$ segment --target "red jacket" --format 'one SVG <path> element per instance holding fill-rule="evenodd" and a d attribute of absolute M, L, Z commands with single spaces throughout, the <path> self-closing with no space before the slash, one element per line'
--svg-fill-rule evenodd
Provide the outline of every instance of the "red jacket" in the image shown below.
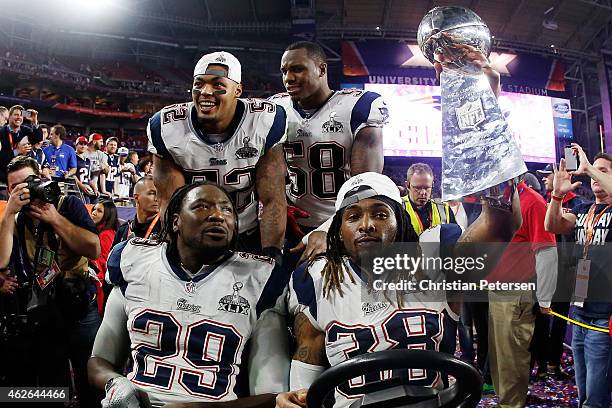
<path fill-rule="evenodd" d="M 101 247 L 100 257 L 93 261 L 92 262 L 96 267 L 98 271 L 98 278 L 102 284 L 97 284 L 97 300 L 99 313 L 103 315 L 104 295 L 102 288 L 106 273 L 108 256 L 111 250 L 116 231 L 110 229 L 106 229 L 99 232 L 99 236 Z"/>

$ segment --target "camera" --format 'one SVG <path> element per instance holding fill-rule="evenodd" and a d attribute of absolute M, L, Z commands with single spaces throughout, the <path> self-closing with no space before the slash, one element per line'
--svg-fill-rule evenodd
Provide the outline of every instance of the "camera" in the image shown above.
<path fill-rule="evenodd" d="M 23 110 L 22 112 L 22 116 L 24 119 L 31 120 L 31 115 L 32 115 L 30 111 Z"/>
<path fill-rule="evenodd" d="M 61 190 L 58 183 L 53 181 L 44 181 L 35 175 L 31 175 L 26 178 L 25 182 L 27 182 L 27 188 L 29 191 L 31 200 L 38 199 L 44 202 L 49 203 L 57 204 L 61 195 Z"/>

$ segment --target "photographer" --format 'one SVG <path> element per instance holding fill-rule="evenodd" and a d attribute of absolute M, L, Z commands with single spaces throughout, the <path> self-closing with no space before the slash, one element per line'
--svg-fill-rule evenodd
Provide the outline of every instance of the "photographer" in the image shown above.
<path fill-rule="evenodd" d="M 92 397 L 87 384 L 86 365 L 100 321 L 95 302 L 95 287 L 89 277 L 88 260 L 97 258 L 101 250 L 96 228 L 82 202 L 73 196 L 62 196 L 57 183 L 40 181 L 37 161 L 29 157 L 20 156 L 12 160 L 7 167 L 9 199 L 0 224 L 0 265 L 2 281 L 2 297 L 11 297 L 14 307 L 13 313 L 23 318 L 24 324 L 20 332 L 21 336 L 7 346 L 5 341 L 3 367 L 11 367 L 1 378 L 6 385 L 68 386 L 67 358 L 71 360 L 74 370 L 77 390 L 82 406 L 95 406 L 87 400 Z M 7 270 L 13 271 L 10 278 Z"/>
<path fill-rule="evenodd" d="M 6 167 L 11 160 L 15 155 L 13 150 L 22 138 L 27 137 L 32 145 L 40 142 L 43 138 L 42 132 L 38 125 L 38 112 L 32 109 L 26 111 L 22 105 L 16 105 L 11 107 L 8 113 L 8 123 L 0 128 L 0 186 L 5 187 L 7 182 L 6 177 Z M 30 120 L 32 127 L 23 125 L 24 119 Z M 6 192 L 0 189 L 0 199 L 4 199 Z"/>

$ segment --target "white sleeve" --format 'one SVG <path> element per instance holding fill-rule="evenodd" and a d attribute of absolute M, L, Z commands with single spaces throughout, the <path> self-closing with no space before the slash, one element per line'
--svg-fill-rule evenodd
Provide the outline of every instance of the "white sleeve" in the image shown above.
<path fill-rule="evenodd" d="M 351 123 L 356 124 L 356 128 L 352 129 L 353 135 L 357 135 L 362 128 L 367 127 L 383 127 L 388 122 L 389 114 L 389 110 L 383 98 L 378 93 L 367 91 L 360 97 L 351 114 Z"/>
<path fill-rule="evenodd" d="M 312 383 L 325 371 L 325 367 L 306 363 L 296 360 L 291 360 L 290 382 L 289 387 L 291 391 L 293 391 L 305 388 L 309 388 Z"/>
<path fill-rule="evenodd" d="M 266 393 L 276 393 L 288 391 L 290 357 L 289 356 L 288 332 L 284 316 L 271 310 L 264 313 L 257 323 L 250 340 L 251 346 L 249 357 L 249 379 L 250 395 L 256 395 Z"/>
<path fill-rule="evenodd" d="M 126 300 L 118 287 L 114 287 L 110 294 L 106 305 L 104 317 L 95 339 L 92 351 L 92 357 L 98 357 L 103 359 L 115 366 L 119 366 L 123 365 L 129 352 L 129 336 L 127 328 Z"/>
<path fill-rule="evenodd" d="M 558 269 L 558 256 L 556 247 L 544 247 L 537 250 L 535 254 L 537 280 L 536 297 L 540 306 L 542 307 L 549 308 L 556 289 Z"/>

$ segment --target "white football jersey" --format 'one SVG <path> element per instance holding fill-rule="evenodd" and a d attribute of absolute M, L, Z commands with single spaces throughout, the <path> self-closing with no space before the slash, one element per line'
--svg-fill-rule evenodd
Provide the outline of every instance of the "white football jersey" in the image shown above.
<path fill-rule="evenodd" d="M 335 213 L 334 204 L 340 187 L 350 176 L 350 162 L 353 142 L 357 134 L 362 128 L 370 126 L 382 127 L 388 119 L 388 110 L 382 97 L 378 93 L 354 89 L 347 89 L 334 92 L 324 105 L 310 115 L 304 112 L 297 103 L 293 102 L 286 92 L 272 96 L 270 100 L 284 107 L 287 114 L 288 131 L 285 151 L 291 182 L 287 194 L 296 206 L 310 213 L 310 217 L 297 220 L 300 224 L 310 227 L 317 227 Z"/>
<path fill-rule="evenodd" d="M 316 260 L 308 269 L 305 263 L 293 273 L 289 286 L 289 312 L 294 315 L 303 312 L 315 328 L 325 333 L 325 351 L 329 362 L 332 367 L 350 358 L 366 353 L 398 348 L 437 350 L 446 349 L 440 345 L 449 343 L 449 333 L 452 337 L 452 347 L 454 347 L 454 330 L 448 327 L 453 325 L 451 318 L 458 321 L 458 316 L 454 315 L 445 301 L 432 300 L 427 294 L 421 293 L 405 294 L 402 308 L 391 302 L 380 292 L 368 291 L 367 285 L 361 278 L 359 267 L 345 259 L 347 268 L 357 282 L 353 284 L 347 276 L 341 285 L 343 296 L 333 290 L 327 297 L 322 294 L 324 281 L 321 272 L 327 261 L 323 259 Z M 362 397 L 364 384 L 391 378 L 391 372 L 380 372 L 358 377 L 336 388 L 334 407 L 347 407 L 357 399 Z M 404 373 L 393 373 L 407 379 L 412 385 L 431 386 L 440 386 L 441 378 L 439 372 L 416 369 L 411 369 Z M 396 292 L 390 292 L 387 298 L 395 300 Z"/>
<path fill-rule="evenodd" d="M 182 170 L 187 183 L 202 180 L 207 180 L 221 185 L 229 192 L 235 203 L 239 216 L 239 232 L 251 230 L 257 226 L 257 201 L 255 191 L 256 164 L 262 155 L 276 145 L 285 141 L 286 135 L 286 115 L 285 110 L 268 101 L 257 99 L 238 99 L 236 113 L 227 131 L 231 136 L 226 141 L 219 143 L 212 142 L 206 134 L 197 126 L 197 114 L 193 102 L 171 105 L 156 113 L 150 120 L 147 128 L 149 152 L 174 161 Z"/>
<path fill-rule="evenodd" d="M 134 164 L 127 162 L 123 165 L 123 170 L 121 166 L 120 166 L 118 175 L 115 178 L 114 192 L 117 196 L 121 198 L 125 198 L 130 197 L 130 191 L 132 187 L 132 177 L 133 173 L 128 169 L 132 168 L 135 172 Z"/>
<path fill-rule="evenodd" d="M 267 313 L 286 314 L 286 272 L 274 267 L 274 261 L 267 257 L 238 252 L 230 254 L 217 264 L 209 265 L 192 279 L 180 266 L 170 262 L 166 254 L 167 245 L 143 239 L 135 238 L 115 246 L 109 256 L 107 280 L 121 289 L 126 300 L 127 327 L 129 334 L 134 365 L 127 377 L 134 385 L 148 394 L 154 407 L 173 402 L 229 401 L 248 394 L 248 390 L 241 392 L 237 387 L 245 345 L 262 317 Z"/>

